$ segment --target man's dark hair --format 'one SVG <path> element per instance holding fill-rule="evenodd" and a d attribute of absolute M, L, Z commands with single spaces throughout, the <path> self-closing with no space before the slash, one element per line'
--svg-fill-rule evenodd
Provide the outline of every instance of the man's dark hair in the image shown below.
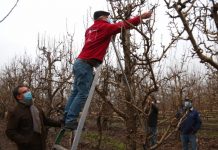
<path fill-rule="evenodd" d="M 18 85 L 18 86 L 14 88 L 12 93 L 13 93 L 14 98 L 17 100 L 17 98 L 16 98 L 20 93 L 19 92 L 19 88 L 24 87 L 28 87 L 24 85 Z"/>

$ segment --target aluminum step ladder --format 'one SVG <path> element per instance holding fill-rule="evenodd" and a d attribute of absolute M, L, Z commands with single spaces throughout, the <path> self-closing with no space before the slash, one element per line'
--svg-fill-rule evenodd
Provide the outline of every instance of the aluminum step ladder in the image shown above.
<path fill-rule="evenodd" d="M 71 150 L 77 150 L 77 149 L 79 142 L 83 127 L 87 116 L 90 104 L 95 90 L 96 85 L 98 81 L 100 73 L 102 67 L 102 63 L 99 67 L 97 67 L 93 81 L 90 89 L 89 94 L 84 107 L 80 118 L 79 120 L 79 124 L 78 125 L 77 130 L 75 130 L 75 135 L 73 140 L 73 144 L 72 145 Z M 63 129 L 60 130 L 56 138 L 55 143 L 52 149 L 55 150 L 67 150 L 67 149 L 60 145 L 60 143 L 63 137 L 65 132 L 68 132 L 72 130 L 67 130 L 63 128 Z"/>

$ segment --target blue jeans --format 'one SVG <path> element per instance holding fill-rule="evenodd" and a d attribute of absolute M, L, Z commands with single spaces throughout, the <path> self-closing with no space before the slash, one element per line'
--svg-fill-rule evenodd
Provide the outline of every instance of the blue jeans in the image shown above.
<path fill-rule="evenodd" d="M 180 136 L 183 148 L 183 150 L 188 150 L 189 148 L 189 142 L 191 144 L 192 150 L 197 150 L 197 148 L 196 135 L 194 134 L 186 134 L 188 135 L 181 134 Z"/>
<path fill-rule="evenodd" d="M 150 134 L 149 145 L 152 146 L 156 144 L 157 142 L 157 127 L 148 127 L 148 133 Z M 148 149 L 147 148 L 146 144 L 143 145 L 144 150 Z"/>
<path fill-rule="evenodd" d="M 65 123 L 76 122 L 79 116 L 79 114 L 83 108 L 88 96 L 91 86 L 93 79 L 93 67 L 80 59 L 77 59 L 74 64 L 73 66 L 74 80 L 74 84 L 73 82 L 71 93 L 68 99 L 67 103 L 65 107 L 65 112 L 64 110 L 65 115 L 64 117 Z"/>

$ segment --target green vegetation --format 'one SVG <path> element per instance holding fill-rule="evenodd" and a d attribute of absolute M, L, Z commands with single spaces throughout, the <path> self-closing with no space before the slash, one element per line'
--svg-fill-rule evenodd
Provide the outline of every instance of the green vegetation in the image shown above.
<path fill-rule="evenodd" d="M 112 149 L 120 150 L 124 150 L 125 148 L 125 144 L 121 141 L 118 139 L 113 137 L 113 138 L 107 135 L 103 135 L 102 138 L 101 148 L 106 147 L 108 148 L 109 147 Z M 88 132 L 84 134 L 83 137 L 83 138 L 88 140 L 92 143 L 93 143 L 97 144 L 99 137 L 98 133 L 94 132 Z"/>

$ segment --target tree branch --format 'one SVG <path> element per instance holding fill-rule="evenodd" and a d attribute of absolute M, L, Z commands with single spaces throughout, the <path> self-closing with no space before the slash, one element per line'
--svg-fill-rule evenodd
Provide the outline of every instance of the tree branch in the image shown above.
<path fill-rule="evenodd" d="M 20 0 L 17 0 L 15 4 L 8 13 L 1 21 L 0 19 L 0 23 L 2 23 L 11 13 L 17 5 L 19 1 Z"/>

